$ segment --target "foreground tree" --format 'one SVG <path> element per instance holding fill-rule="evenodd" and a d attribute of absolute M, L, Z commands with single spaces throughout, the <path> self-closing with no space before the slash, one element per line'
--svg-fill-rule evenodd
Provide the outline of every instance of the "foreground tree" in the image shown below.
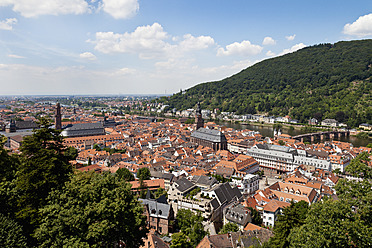
<path fill-rule="evenodd" d="M 16 216 L 22 224 L 23 228 L 29 240 L 35 228 L 39 225 L 40 217 L 39 209 L 45 205 L 47 196 L 52 189 L 61 189 L 65 182 L 69 181 L 72 171 L 72 167 L 68 162 L 73 159 L 74 153 L 63 145 L 63 138 L 60 134 L 60 131 L 50 128 L 51 124 L 49 120 L 42 118 L 39 122 L 40 129 L 35 130 L 33 135 L 24 137 L 20 151 L 21 151 L 19 168 L 17 173 L 17 177 L 15 181 L 17 194 L 18 194 L 17 203 L 18 210 Z"/>
<path fill-rule="evenodd" d="M 192 247 L 196 247 L 196 246 L 204 237 L 204 236 L 208 234 L 209 233 L 204 230 L 204 225 L 202 224 L 203 218 L 200 214 L 201 213 L 195 214 L 190 210 L 186 209 L 181 209 L 179 210 L 178 210 L 176 218 L 177 218 L 177 225 L 179 229 L 189 237 Z"/>
<path fill-rule="evenodd" d="M 345 171 L 356 177 L 359 177 L 368 179 L 372 179 L 372 168 L 369 166 L 368 166 L 366 162 L 369 161 L 370 161 L 369 156 L 370 155 L 366 152 L 364 152 L 360 154 L 350 162 L 350 163 L 345 169 Z"/>
<path fill-rule="evenodd" d="M 10 218 L 2 214 L 0 214 L 0 247 L 27 247 L 26 239 L 23 234 L 22 229 L 22 227 L 13 220 Z"/>
<path fill-rule="evenodd" d="M 290 243 L 290 247 L 301 247 L 305 248 L 320 247 L 330 247 L 335 248 L 340 247 L 371 247 L 372 243 L 372 233 L 371 224 L 362 219 L 358 213 L 348 201 L 342 200 L 335 201 L 331 199 L 327 199 L 322 202 L 317 203 L 313 205 L 308 214 L 306 221 L 306 223 L 299 228 L 294 228 L 289 237 Z"/>
<path fill-rule="evenodd" d="M 53 190 L 48 198 L 47 205 L 40 210 L 42 217 L 40 228 L 37 229 L 35 236 L 39 242 L 41 247 L 59 247 L 75 245 L 78 247 L 114 247 L 119 241 L 123 241 L 127 247 L 139 247 L 147 233 L 145 216 L 143 214 L 143 207 L 131 193 L 129 184 L 111 174 L 77 173 L 66 185 L 62 190 Z"/>
<path fill-rule="evenodd" d="M 277 221 L 275 222 L 274 231 L 275 236 L 270 239 L 269 243 L 271 247 L 276 247 L 280 248 L 289 247 L 290 241 L 288 237 L 292 229 L 297 229 L 304 224 L 306 219 L 309 208 L 308 202 L 301 201 L 296 203 L 292 202 L 291 205 L 283 209 L 283 214 L 279 216 Z"/>
<path fill-rule="evenodd" d="M 188 237 L 182 232 L 178 232 L 180 233 L 174 233 L 172 236 L 172 242 L 170 246 L 170 248 L 190 248 L 192 247 L 189 241 L 188 242 Z"/>

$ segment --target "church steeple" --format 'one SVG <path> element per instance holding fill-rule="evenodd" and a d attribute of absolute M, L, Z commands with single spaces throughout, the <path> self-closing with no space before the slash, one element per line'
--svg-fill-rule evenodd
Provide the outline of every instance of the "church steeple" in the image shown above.
<path fill-rule="evenodd" d="M 60 103 L 57 103 L 56 106 L 55 122 L 55 128 L 56 130 L 60 130 L 62 129 L 61 120 L 62 119 L 61 116 L 61 108 Z"/>
<path fill-rule="evenodd" d="M 200 109 L 200 104 L 198 101 L 197 105 L 195 117 L 196 129 L 198 129 L 202 127 L 204 127 L 204 122 L 202 118 L 201 107 Z"/>

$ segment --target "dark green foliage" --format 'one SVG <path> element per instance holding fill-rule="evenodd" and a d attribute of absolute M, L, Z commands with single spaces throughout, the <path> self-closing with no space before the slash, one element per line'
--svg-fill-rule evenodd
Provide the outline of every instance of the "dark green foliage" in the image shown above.
<path fill-rule="evenodd" d="M 191 210 L 181 209 L 177 212 L 176 220 L 177 218 L 177 225 L 179 229 L 189 237 L 192 247 L 196 247 L 196 246 L 204 237 L 207 233 L 208 232 L 204 231 L 204 227 L 202 223 L 203 219 L 203 217 L 198 213 L 199 214 L 194 214 Z"/>
<path fill-rule="evenodd" d="M 252 223 L 256 225 L 261 225 L 262 223 L 262 219 L 260 214 L 257 210 L 250 207 L 247 208 L 250 210 L 252 219 Z"/>
<path fill-rule="evenodd" d="M 134 181 L 135 179 L 134 175 L 126 168 L 120 168 L 115 172 L 116 176 L 120 179 L 125 180 L 129 182 L 130 181 Z"/>
<path fill-rule="evenodd" d="M 159 187 L 155 193 L 155 199 L 158 199 L 160 196 L 165 195 L 167 198 L 167 191 L 164 189 L 160 187 Z"/>
<path fill-rule="evenodd" d="M 225 234 L 231 232 L 237 232 L 239 230 L 239 226 L 238 228 L 237 224 L 229 222 L 230 223 L 225 224 L 219 233 L 220 234 Z"/>
<path fill-rule="evenodd" d="M 22 227 L 9 217 L 7 217 L 4 215 L 0 213 L 0 247 L 10 247 L 14 248 L 19 247 L 27 247 L 27 243 L 22 231 Z"/>
<path fill-rule="evenodd" d="M 143 213 L 143 208 L 130 191 L 131 185 L 109 173 L 100 174 L 92 173 L 77 173 L 66 185 L 62 190 L 58 190 L 52 191 L 48 198 L 47 204 L 41 210 L 42 219 L 40 227 L 36 231 L 36 237 L 40 243 L 40 247 L 62 247 L 63 245 L 72 244 L 94 247 L 114 247 L 121 239 L 126 245 L 126 247 L 139 247 L 142 242 L 142 238 L 146 236 L 147 231 L 146 227 L 146 219 Z"/>
<path fill-rule="evenodd" d="M 14 155 L 9 155 L 8 153 L 3 147 L 7 139 L 6 137 L 0 135 L 0 182 L 4 181 L 8 181 L 14 179 L 15 177 L 15 173 L 17 169 L 19 163 L 18 159 L 19 158 Z"/>
<path fill-rule="evenodd" d="M 194 124 L 195 123 L 195 119 L 187 119 L 185 122 L 185 124 Z"/>
<path fill-rule="evenodd" d="M 137 172 L 137 178 L 139 178 L 139 180 L 149 180 L 151 176 L 150 170 L 146 167 L 142 168 L 140 168 Z"/>
<path fill-rule="evenodd" d="M 353 211 L 353 205 L 347 200 L 343 200 L 335 201 L 331 199 L 325 199 L 325 201 L 314 204 L 307 215 L 306 223 L 299 228 L 294 228 L 289 237 L 290 243 L 290 247 L 315 247 L 330 247 L 334 248 L 349 247 L 370 247 L 372 243 L 372 232 L 371 223 L 366 222 L 360 215 L 358 211 Z"/>
<path fill-rule="evenodd" d="M 20 148 L 21 153 L 19 169 L 17 174 L 16 183 L 16 188 L 18 196 L 17 203 L 18 211 L 16 215 L 23 225 L 25 233 L 31 234 L 40 221 L 40 217 L 39 208 L 45 205 L 47 196 L 52 189 L 59 189 L 69 180 L 72 173 L 72 166 L 68 163 L 73 158 L 71 152 L 65 152 L 68 150 L 63 145 L 63 138 L 57 130 L 48 128 L 52 125 L 45 119 L 41 119 L 39 123 L 41 128 L 34 131 L 33 135 L 24 137 L 22 145 Z"/>
<path fill-rule="evenodd" d="M 279 216 L 277 221 L 275 222 L 274 231 L 275 236 L 270 239 L 269 243 L 271 247 L 276 247 L 280 248 L 289 247 L 290 241 L 288 237 L 292 229 L 297 229 L 304 224 L 309 209 L 309 205 L 305 201 L 301 201 L 297 203 L 292 202 L 291 205 L 283 209 L 283 215 Z"/>
<path fill-rule="evenodd" d="M 349 181 L 346 179 L 340 179 L 335 187 L 339 200 L 335 200 L 325 197 L 323 201 L 312 204 L 306 215 L 305 204 L 301 208 L 291 209 L 293 205 L 283 210 L 284 216 L 275 222 L 274 231 L 275 236 L 267 243 L 262 247 L 291 247 L 295 248 L 300 247 L 306 248 L 327 247 L 371 247 L 372 241 L 372 183 L 368 178 L 368 173 L 358 173 L 361 171 L 359 162 L 368 158 L 368 154 L 362 153 L 352 161 L 351 166 L 357 168 L 357 175 L 360 177 L 366 177 L 361 181 Z"/>
<path fill-rule="evenodd" d="M 356 158 L 351 161 L 349 165 L 345 168 L 345 172 L 349 173 L 354 176 L 356 177 L 360 177 L 368 179 L 372 179 L 372 168 L 367 165 L 366 162 L 370 160 L 368 157 L 370 155 L 366 152 L 362 152 L 364 153 L 359 154 Z"/>
<path fill-rule="evenodd" d="M 97 151 L 101 151 L 102 150 L 100 146 L 98 144 L 94 144 L 93 146 L 93 150 L 94 149 Z"/>
<path fill-rule="evenodd" d="M 266 60 L 246 69 L 235 75 L 217 82 L 203 83 L 191 88 L 184 92 L 175 94 L 169 98 L 160 99 L 170 104 L 170 109 L 174 108 L 181 109 L 193 108 L 200 100 L 203 108 L 213 109 L 218 108 L 222 111 L 235 112 L 239 114 L 248 113 L 265 112 L 271 115 L 289 115 L 303 123 L 312 117 L 319 119 L 333 118 L 344 122 L 350 126 L 355 127 L 364 122 L 372 124 L 372 102 L 371 98 L 372 86 L 371 78 L 372 72 L 371 68 L 372 60 L 372 40 L 362 40 L 358 41 L 339 42 L 335 44 L 323 44 L 302 49 L 294 53 Z"/>
<path fill-rule="evenodd" d="M 182 232 L 178 232 L 180 233 L 174 233 L 172 236 L 172 242 L 170 246 L 170 248 L 190 248 L 192 247 L 189 241 L 188 242 L 188 237 Z"/>
<path fill-rule="evenodd" d="M 72 160 L 75 160 L 77 158 L 78 154 L 78 150 L 76 148 L 72 147 L 67 147 L 65 153 L 65 155 L 69 157 L 71 161 Z"/>

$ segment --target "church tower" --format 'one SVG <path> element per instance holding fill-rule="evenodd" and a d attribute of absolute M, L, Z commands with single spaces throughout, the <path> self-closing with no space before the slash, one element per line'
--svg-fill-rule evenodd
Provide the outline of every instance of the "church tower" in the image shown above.
<path fill-rule="evenodd" d="M 61 120 L 62 119 L 61 116 L 61 108 L 60 103 L 57 103 L 56 106 L 55 122 L 55 128 L 56 130 L 60 130 L 62 129 Z"/>
<path fill-rule="evenodd" d="M 195 122 L 197 127 L 196 126 L 197 131 L 198 129 L 204 127 L 204 122 L 202 118 L 201 108 L 200 107 L 200 103 L 198 102 L 196 110 L 195 118 Z"/>

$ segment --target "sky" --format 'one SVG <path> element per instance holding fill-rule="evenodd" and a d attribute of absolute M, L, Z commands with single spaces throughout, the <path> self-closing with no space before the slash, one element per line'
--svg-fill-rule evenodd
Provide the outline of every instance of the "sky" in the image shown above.
<path fill-rule="evenodd" d="M 292 52 L 305 47 L 322 43 L 333 43 L 344 40 L 372 39 L 372 0 L 311 0 L 139 0 L 0 0 L 0 95 L 30 95 L 145 94 L 172 94 L 204 82 L 216 81 L 230 76 L 260 61 Z"/>

